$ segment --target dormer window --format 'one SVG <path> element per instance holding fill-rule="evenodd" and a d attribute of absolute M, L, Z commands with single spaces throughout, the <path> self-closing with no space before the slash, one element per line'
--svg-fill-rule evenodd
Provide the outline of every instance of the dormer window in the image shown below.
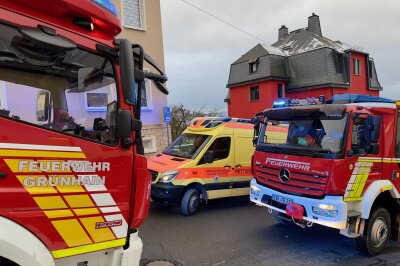
<path fill-rule="evenodd" d="M 358 59 L 353 59 L 353 65 L 354 71 L 354 75 L 359 75 L 357 76 L 361 75 L 361 71 L 360 60 Z"/>
<path fill-rule="evenodd" d="M 258 64 L 258 59 L 257 61 L 249 63 L 249 72 L 250 74 L 253 73 L 257 72 Z"/>

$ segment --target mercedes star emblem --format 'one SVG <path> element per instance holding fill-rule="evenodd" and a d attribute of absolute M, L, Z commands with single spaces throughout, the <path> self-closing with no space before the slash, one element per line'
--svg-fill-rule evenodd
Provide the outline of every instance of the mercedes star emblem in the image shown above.
<path fill-rule="evenodd" d="M 289 170 L 288 170 L 284 168 L 285 169 L 281 169 L 279 173 L 279 177 L 282 182 L 286 182 L 289 181 L 290 177 L 290 173 Z"/>

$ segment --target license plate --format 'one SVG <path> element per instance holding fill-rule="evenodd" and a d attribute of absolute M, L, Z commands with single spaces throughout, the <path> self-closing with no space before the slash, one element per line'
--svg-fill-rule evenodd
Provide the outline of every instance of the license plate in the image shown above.
<path fill-rule="evenodd" d="M 272 196 L 272 200 L 283 204 L 287 204 L 286 205 L 293 202 L 293 200 L 289 198 L 278 195 L 273 194 Z"/>

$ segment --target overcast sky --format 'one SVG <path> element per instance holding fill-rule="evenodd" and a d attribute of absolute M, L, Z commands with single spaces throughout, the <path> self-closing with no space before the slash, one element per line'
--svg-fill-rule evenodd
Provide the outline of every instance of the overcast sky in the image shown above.
<path fill-rule="evenodd" d="M 362 47 L 375 61 L 379 80 L 384 89 L 380 96 L 400 99 L 400 1 L 394 0 L 377 1 L 373 0 L 285 0 L 187 0 L 187 1 L 240 28 L 266 41 L 269 45 L 277 41 L 278 29 L 283 24 L 291 30 L 307 27 L 307 19 L 314 11 L 320 18 L 323 36 L 335 40 L 340 40 L 350 45 Z M 217 108 L 221 110 L 226 110 L 226 105 L 223 101 L 227 93 L 226 85 L 228 80 L 230 64 L 254 46 L 261 41 L 250 37 L 210 17 L 179 0 L 161 0 L 166 70 L 169 78 L 168 85 L 170 92 L 168 100 L 170 105 L 180 103 L 191 108 L 198 108 L 205 105 L 207 109 Z"/>

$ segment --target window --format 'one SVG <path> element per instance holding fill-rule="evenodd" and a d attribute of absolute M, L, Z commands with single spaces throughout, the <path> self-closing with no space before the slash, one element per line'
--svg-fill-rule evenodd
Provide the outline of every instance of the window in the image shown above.
<path fill-rule="evenodd" d="M 250 73 L 254 73 L 257 72 L 258 65 L 258 61 L 254 62 L 253 62 L 249 64 L 249 71 Z"/>
<path fill-rule="evenodd" d="M 7 108 L 7 103 L 6 86 L 6 82 L 4 81 L 0 81 L 0 110 L 8 109 Z"/>
<path fill-rule="evenodd" d="M 115 96 L 116 91 L 114 83 L 113 86 L 109 86 L 102 88 L 97 89 L 89 92 L 85 92 L 85 98 L 84 96 L 86 110 L 90 112 L 102 112 L 100 111 L 106 112 L 107 110 L 107 105 L 111 102 L 116 99 L 116 94 Z"/>
<path fill-rule="evenodd" d="M 278 84 L 278 98 L 284 98 L 283 84 Z"/>
<path fill-rule="evenodd" d="M 122 13 L 124 26 L 128 28 L 136 29 L 145 30 L 144 4 L 144 0 L 122 0 Z"/>
<path fill-rule="evenodd" d="M 250 101 L 255 101 L 259 100 L 259 87 L 257 86 L 253 86 L 255 87 L 250 87 Z"/>
<path fill-rule="evenodd" d="M 141 110 L 145 110 L 144 111 L 148 110 L 152 110 L 152 92 L 151 94 L 152 88 L 152 81 L 148 79 L 146 79 L 144 85 L 141 89 Z M 149 71 L 147 70 L 145 69 L 145 71 Z"/>
<path fill-rule="evenodd" d="M 228 158 L 230 153 L 231 139 L 230 137 L 220 137 L 215 140 L 208 149 L 208 151 L 213 151 L 214 157 L 214 161 L 222 160 Z"/>
<path fill-rule="evenodd" d="M 46 130 L 65 134 L 111 145 L 115 145 L 117 141 L 116 128 L 117 97 L 113 62 L 97 54 L 78 48 L 69 51 L 51 52 L 42 47 L 38 48 L 39 44 L 31 42 L 29 48 L 20 45 L 27 41 L 23 35 L 15 28 L 0 24 L 0 42 L 4 53 L 0 58 L 0 115 L 4 119 L 11 119 L 19 124 L 19 130 L 23 131 L 32 126 L 40 127 Z M 95 109 L 89 112 L 90 107 Z"/>
<path fill-rule="evenodd" d="M 147 153 L 152 153 L 157 152 L 156 141 L 155 137 L 143 137 L 142 141 L 143 141 L 144 152 Z"/>
<path fill-rule="evenodd" d="M 358 59 L 353 59 L 354 73 L 356 75 L 361 75 L 361 71 L 360 60 Z"/>

